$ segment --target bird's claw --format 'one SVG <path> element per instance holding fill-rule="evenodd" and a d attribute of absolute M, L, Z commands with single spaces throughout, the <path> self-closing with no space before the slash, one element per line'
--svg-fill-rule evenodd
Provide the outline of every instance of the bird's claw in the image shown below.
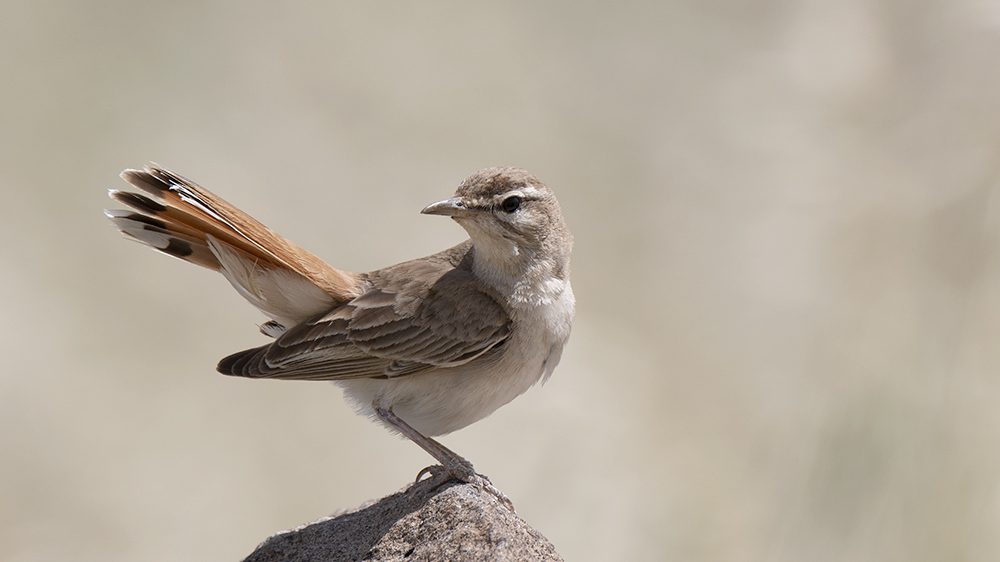
<path fill-rule="evenodd" d="M 471 463 L 466 463 L 450 468 L 440 465 L 431 465 L 421 470 L 416 477 L 415 485 L 420 484 L 430 490 L 434 490 L 448 481 L 453 480 L 470 484 L 488 493 L 497 499 L 516 516 L 516 511 L 510 499 L 490 482 L 489 478 L 473 471 Z M 430 478 L 422 480 L 425 474 L 430 474 Z"/>

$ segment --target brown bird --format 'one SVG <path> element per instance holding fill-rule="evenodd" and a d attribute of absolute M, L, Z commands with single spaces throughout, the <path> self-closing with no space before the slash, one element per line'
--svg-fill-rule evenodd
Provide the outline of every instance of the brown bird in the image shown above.
<path fill-rule="evenodd" d="M 121 177 L 148 195 L 111 189 L 110 197 L 132 209 L 105 211 L 120 232 L 163 253 L 222 273 L 242 296 L 271 319 L 260 327 L 263 333 L 275 339 L 273 343 L 227 356 L 217 365 L 220 373 L 245 377 L 335 381 L 360 413 L 372 417 L 421 446 L 442 465 L 427 468 L 435 485 L 452 478 L 484 487 L 510 506 L 510 502 L 464 459 L 432 438 L 479 421 L 552 374 L 570 334 L 575 302 L 569 280 L 572 239 L 553 192 L 533 175 L 516 167 L 482 169 L 464 180 L 453 197 L 427 206 L 421 213 L 451 217 L 467 231 L 471 239 L 436 254 L 362 274 L 337 270 L 205 189 L 162 167 L 151 165 L 142 170 L 125 170 Z"/>

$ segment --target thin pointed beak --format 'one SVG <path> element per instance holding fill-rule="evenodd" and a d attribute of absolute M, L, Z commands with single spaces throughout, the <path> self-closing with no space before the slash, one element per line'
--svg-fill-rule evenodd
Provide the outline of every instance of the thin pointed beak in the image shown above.
<path fill-rule="evenodd" d="M 429 205 L 422 210 L 420 214 L 449 216 L 453 217 L 466 215 L 470 213 L 470 209 L 466 205 L 461 197 L 454 197 L 449 199 L 443 200 Z"/>

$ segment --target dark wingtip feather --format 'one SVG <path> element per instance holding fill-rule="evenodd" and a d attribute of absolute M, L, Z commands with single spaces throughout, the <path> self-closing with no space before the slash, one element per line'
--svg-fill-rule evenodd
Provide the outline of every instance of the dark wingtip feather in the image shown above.
<path fill-rule="evenodd" d="M 217 364 L 217 371 L 225 375 L 257 378 L 260 376 L 257 370 L 252 368 L 252 363 L 258 362 L 262 352 L 269 346 L 264 346 L 235 353 L 224 358 Z"/>
<path fill-rule="evenodd" d="M 234 368 L 237 363 L 249 352 L 253 350 L 248 350 L 232 354 L 219 361 L 216 368 L 219 373 L 231 376 L 241 376 L 242 372 L 236 372 Z"/>

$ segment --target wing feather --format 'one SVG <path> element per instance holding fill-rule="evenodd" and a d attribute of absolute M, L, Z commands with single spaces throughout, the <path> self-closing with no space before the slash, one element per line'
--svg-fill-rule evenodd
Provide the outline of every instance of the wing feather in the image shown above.
<path fill-rule="evenodd" d="M 360 377 L 396 377 L 460 365 L 494 349 L 510 336 L 511 319 L 496 299 L 475 279 L 470 270 L 440 257 L 424 258 L 438 267 L 428 276 L 427 263 L 421 263 L 423 281 L 405 275 L 405 264 L 369 274 L 370 289 L 358 297 L 323 314 L 289 329 L 270 345 L 242 352 L 226 358 L 218 365 L 221 372 L 240 376 L 291 379 L 334 380 Z M 451 249 L 469 251 L 468 244 Z"/>

